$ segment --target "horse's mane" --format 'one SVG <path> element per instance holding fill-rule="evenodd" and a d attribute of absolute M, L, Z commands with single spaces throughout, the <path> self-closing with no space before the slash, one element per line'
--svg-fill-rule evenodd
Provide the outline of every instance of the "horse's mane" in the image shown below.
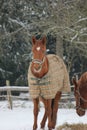
<path fill-rule="evenodd" d="M 81 76 L 80 80 L 81 78 L 81 82 L 83 82 L 87 81 L 87 72 L 86 72 Z"/>

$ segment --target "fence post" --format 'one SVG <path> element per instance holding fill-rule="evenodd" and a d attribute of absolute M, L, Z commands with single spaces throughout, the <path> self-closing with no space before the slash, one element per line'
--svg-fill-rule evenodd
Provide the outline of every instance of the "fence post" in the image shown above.
<path fill-rule="evenodd" d="M 13 108 L 12 105 L 13 107 L 12 103 L 12 99 L 10 86 L 10 81 L 8 80 L 6 80 L 7 92 L 7 96 L 8 104 L 8 108 L 12 109 Z"/>

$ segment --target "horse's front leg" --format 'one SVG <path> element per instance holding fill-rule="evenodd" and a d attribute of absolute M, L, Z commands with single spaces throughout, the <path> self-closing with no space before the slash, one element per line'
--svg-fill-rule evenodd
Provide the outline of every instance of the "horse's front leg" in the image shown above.
<path fill-rule="evenodd" d="M 52 102 L 51 99 L 45 100 L 47 99 L 42 99 L 43 104 L 44 102 L 45 112 L 43 118 L 41 122 L 41 128 L 44 128 L 47 118 L 48 118 L 48 126 L 49 130 L 52 130 L 52 126 L 51 117 L 52 114 L 51 103 Z"/>
<path fill-rule="evenodd" d="M 34 119 L 33 130 L 36 130 L 37 128 L 37 121 L 38 113 L 39 109 L 38 111 L 39 98 L 35 98 L 37 99 L 33 99 L 34 107 L 33 114 L 34 112 Z"/>
<path fill-rule="evenodd" d="M 52 112 L 51 106 L 52 100 L 51 99 L 47 99 L 49 100 L 45 100 L 47 101 L 46 106 L 46 111 L 48 119 L 48 126 L 49 130 L 52 130 L 52 118 L 51 120 Z"/>
<path fill-rule="evenodd" d="M 45 99 L 43 98 L 41 98 L 42 103 L 43 102 L 45 110 L 43 118 L 41 122 L 41 128 L 44 128 L 46 123 L 47 117 L 47 103 Z"/>
<path fill-rule="evenodd" d="M 57 92 L 56 96 L 55 96 L 52 108 L 52 127 L 55 128 L 57 117 L 58 105 L 60 104 L 58 104 L 61 96 L 61 92 Z"/>

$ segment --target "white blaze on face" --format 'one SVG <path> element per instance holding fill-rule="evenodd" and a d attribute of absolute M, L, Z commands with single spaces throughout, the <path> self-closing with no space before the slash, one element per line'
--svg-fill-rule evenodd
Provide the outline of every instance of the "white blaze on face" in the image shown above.
<path fill-rule="evenodd" d="M 37 47 L 36 50 L 39 51 L 40 49 L 40 47 Z"/>

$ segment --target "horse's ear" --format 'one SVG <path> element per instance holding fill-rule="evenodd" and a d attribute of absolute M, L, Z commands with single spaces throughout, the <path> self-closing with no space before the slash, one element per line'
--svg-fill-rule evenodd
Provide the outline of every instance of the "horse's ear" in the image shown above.
<path fill-rule="evenodd" d="M 46 45 L 46 36 L 43 36 L 42 41 L 43 45 Z"/>
<path fill-rule="evenodd" d="M 35 44 L 36 40 L 35 36 L 32 36 L 32 44 Z"/>
<path fill-rule="evenodd" d="M 77 89 L 78 84 L 75 77 L 72 78 L 72 82 L 75 86 L 75 89 Z"/>

